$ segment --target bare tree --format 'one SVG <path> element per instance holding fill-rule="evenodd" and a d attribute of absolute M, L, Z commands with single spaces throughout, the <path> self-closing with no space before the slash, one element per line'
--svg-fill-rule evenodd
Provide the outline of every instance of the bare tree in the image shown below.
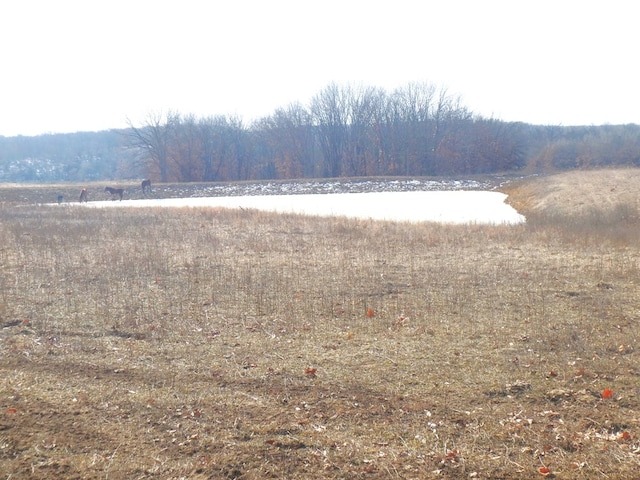
<path fill-rule="evenodd" d="M 380 115 L 379 110 L 383 104 L 384 93 L 381 89 L 374 87 L 361 87 L 350 89 L 347 107 L 348 129 L 348 142 L 346 150 L 347 154 L 345 161 L 346 172 L 348 175 L 363 176 L 374 174 L 372 165 L 376 162 L 377 154 L 373 127 Z"/>
<path fill-rule="evenodd" d="M 299 103 L 290 104 L 286 109 L 277 109 L 273 115 L 262 119 L 254 125 L 254 130 L 258 135 L 261 141 L 262 157 L 265 174 L 273 178 L 296 178 L 318 175 L 313 166 L 315 144 L 311 113 Z"/>
<path fill-rule="evenodd" d="M 225 154 L 225 145 L 222 139 L 221 130 L 224 128 L 226 121 L 225 117 L 220 116 L 216 117 L 208 117 L 200 120 L 199 125 L 199 130 L 202 146 L 203 158 L 203 181 L 213 181 L 220 180 L 221 176 L 221 171 L 223 167 Z"/>
<path fill-rule="evenodd" d="M 249 167 L 250 159 L 248 153 L 249 149 L 246 131 L 240 119 L 234 117 L 220 116 L 203 118 L 198 124 L 202 155 L 203 181 L 244 180 L 249 178 Z"/>
<path fill-rule="evenodd" d="M 197 120 L 194 115 L 189 115 L 185 117 L 177 117 L 174 122 L 173 135 L 173 139 L 171 149 L 172 157 L 176 165 L 176 172 L 179 176 L 176 180 L 189 182 L 201 180 L 203 175 L 203 145 Z"/>
<path fill-rule="evenodd" d="M 132 122 L 128 121 L 130 132 L 129 141 L 131 146 L 139 149 L 143 157 L 143 161 L 148 172 L 157 174 L 161 182 L 165 182 L 169 181 L 171 171 L 171 149 L 173 141 L 174 129 L 177 123 L 179 123 L 180 117 L 177 113 L 170 112 L 165 115 L 161 113 L 152 113 L 148 114 L 145 123 L 139 127 L 134 126 Z"/>
<path fill-rule="evenodd" d="M 319 142 L 323 152 L 325 165 L 323 175 L 331 177 L 339 177 L 342 173 L 342 168 L 344 163 L 348 121 L 347 114 L 347 106 L 349 95 L 349 89 L 340 87 L 335 83 L 328 86 L 313 98 L 311 104 L 311 110 L 319 137 Z"/>
<path fill-rule="evenodd" d="M 394 159 L 404 175 L 413 174 L 423 174 L 428 172 L 435 147 L 433 136 L 433 122 L 434 100 L 437 94 L 437 89 L 433 84 L 413 82 L 402 88 L 397 89 L 393 92 L 389 106 L 391 112 L 392 126 L 389 134 L 393 136 L 394 154 Z"/>

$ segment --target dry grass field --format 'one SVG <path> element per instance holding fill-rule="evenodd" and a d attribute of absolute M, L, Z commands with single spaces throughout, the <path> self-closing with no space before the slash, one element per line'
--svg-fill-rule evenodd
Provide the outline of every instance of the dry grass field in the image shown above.
<path fill-rule="evenodd" d="M 520 226 L 450 226 L 323 218 L 218 209 L 87 209 L 76 206 L 37 206 L 43 190 L 34 187 L 0 186 L 0 478 L 5 479 L 516 479 L 545 477 L 563 479 L 638 478 L 640 467 L 640 301 L 640 224 L 638 217 L 640 170 L 611 170 L 532 178 L 504 186 L 510 200 L 530 221 Z"/>

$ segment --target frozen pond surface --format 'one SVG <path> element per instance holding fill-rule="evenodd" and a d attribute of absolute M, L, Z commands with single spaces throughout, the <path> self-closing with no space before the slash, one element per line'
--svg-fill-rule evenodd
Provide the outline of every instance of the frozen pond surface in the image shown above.
<path fill-rule="evenodd" d="M 444 191 L 375 191 L 350 193 L 245 195 L 178 198 L 148 199 L 113 201 L 95 201 L 81 204 L 88 207 L 215 207 L 255 209 L 279 212 L 326 216 L 343 216 L 366 219 L 419 222 L 425 221 L 458 224 L 472 223 L 483 224 L 516 224 L 524 222 L 525 218 L 510 206 L 505 203 L 506 195 L 500 192 L 480 190 L 462 190 Z"/>

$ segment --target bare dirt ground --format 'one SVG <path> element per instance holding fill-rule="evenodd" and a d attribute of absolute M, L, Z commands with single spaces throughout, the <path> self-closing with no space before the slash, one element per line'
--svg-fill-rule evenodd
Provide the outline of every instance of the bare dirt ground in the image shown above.
<path fill-rule="evenodd" d="M 640 469 L 640 407 L 639 330 L 640 242 L 637 213 L 640 172 L 612 170 L 530 178 L 502 186 L 530 222 L 516 226 L 450 226 L 311 217 L 214 209 L 76 209 L 37 205 L 42 189 L 0 187 L 0 479 L 312 479 L 520 479 L 524 478 L 635 479 Z"/>

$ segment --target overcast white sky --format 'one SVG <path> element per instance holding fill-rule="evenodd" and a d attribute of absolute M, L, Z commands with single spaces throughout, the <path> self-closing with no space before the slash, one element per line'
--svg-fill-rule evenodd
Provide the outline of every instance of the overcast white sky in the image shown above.
<path fill-rule="evenodd" d="M 640 69 L 638 53 L 636 2 L 617 0 L 390 0 L 7 0 L 0 4 L 0 135 L 32 135 L 50 132 L 89 131 L 125 127 L 128 119 L 139 125 L 149 113 L 175 111 L 200 117 L 221 114 L 237 115 L 247 122 L 298 101 L 307 106 L 311 98 L 330 83 L 379 86 L 389 91 L 412 82 L 428 82 L 445 88 L 473 112 L 505 120 L 558 125 L 640 123 Z"/>

